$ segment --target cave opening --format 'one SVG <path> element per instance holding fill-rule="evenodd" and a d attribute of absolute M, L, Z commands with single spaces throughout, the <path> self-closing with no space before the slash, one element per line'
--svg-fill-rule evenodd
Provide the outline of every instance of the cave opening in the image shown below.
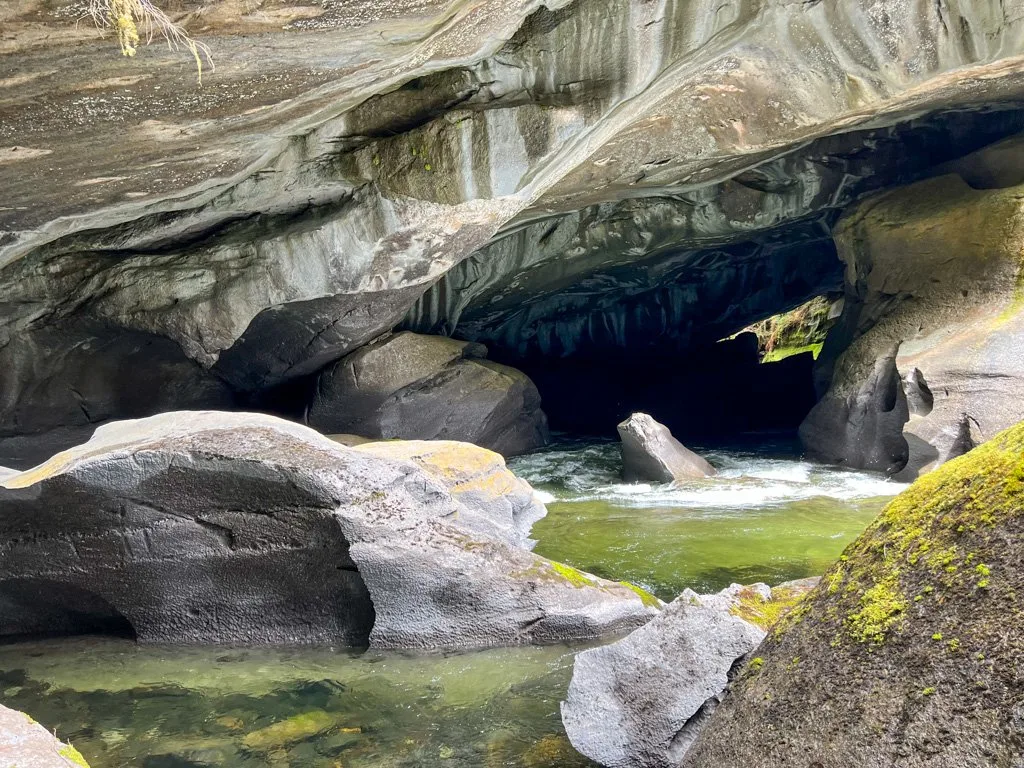
<path fill-rule="evenodd" d="M 95 592 L 57 580 L 41 578 L 21 578 L 8 580 L 0 584 L 0 641 L 11 642 L 33 638 L 63 637 L 81 635 L 102 635 L 134 640 L 138 637 L 132 623 L 107 600 Z"/>

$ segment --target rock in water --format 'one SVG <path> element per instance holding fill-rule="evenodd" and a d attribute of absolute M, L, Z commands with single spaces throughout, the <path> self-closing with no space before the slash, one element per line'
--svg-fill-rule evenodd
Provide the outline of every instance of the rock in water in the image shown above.
<path fill-rule="evenodd" d="M 320 431 L 350 433 L 376 438 L 447 439 L 473 443 L 510 457 L 544 445 L 548 441 L 547 420 L 540 408 L 540 396 L 532 381 L 518 370 L 484 360 L 487 352 L 484 346 L 442 337 L 401 332 L 357 350 L 320 374 L 316 395 L 308 414 L 309 423 Z"/>
<path fill-rule="evenodd" d="M 616 643 L 578 653 L 566 701 L 561 704 L 562 720 L 574 748 L 607 768 L 666 768 L 677 765 L 699 729 L 716 706 L 735 661 L 755 649 L 765 635 L 763 630 L 731 614 L 729 597 L 704 603 L 695 593 L 687 592 L 668 605 L 656 619 Z"/>
<path fill-rule="evenodd" d="M 1018 606 L 1024 571 L 1024 422 L 923 477 L 893 501 L 825 576 L 817 587 L 758 650 L 759 661 L 740 674 L 684 763 L 688 768 L 791 768 L 795 766 L 945 768 L 1019 765 L 1024 751 L 1024 669 L 1024 642 Z"/>
<path fill-rule="evenodd" d="M 398 460 L 342 446 L 300 425 L 265 415 L 210 412 L 180 412 L 100 427 L 90 442 L 0 483 L 0 610 L 2 635 L 132 627 L 140 640 L 156 642 L 343 643 L 381 647 L 456 648 L 588 638 L 636 628 L 658 611 L 630 589 L 537 557 L 522 546 L 525 522 L 532 514 L 520 486 L 503 506 L 467 481 L 457 492 L 422 467 L 430 456 Z M 508 479 L 496 470 L 485 476 L 498 483 Z"/>
<path fill-rule="evenodd" d="M 626 481 L 672 482 L 690 480 L 715 475 L 716 471 L 706 460 L 689 450 L 674 438 L 666 427 L 645 413 L 635 413 L 617 426 L 621 442 L 621 451 L 623 463 L 623 476 Z"/>
<path fill-rule="evenodd" d="M 25 714 L 0 705 L 0 765 L 16 768 L 89 768 L 83 757 L 73 746 L 61 742 L 44 727 Z"/>

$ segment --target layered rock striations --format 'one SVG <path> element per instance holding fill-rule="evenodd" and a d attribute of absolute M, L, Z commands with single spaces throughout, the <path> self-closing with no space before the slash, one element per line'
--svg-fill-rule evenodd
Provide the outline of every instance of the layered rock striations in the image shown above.
<path fill-rule="evenodd" d="M 963 175 L 948 175 L 881 194 L 850 210 L 836 226 L 836 243 L 847 270 L 844 309 L 819 358 L 817 375 L 827 390 L 800 430 L 806 446 L 816 455 L 851 466 L 888 471 L 908 480 L 966 452 L 1024 417 L 1024 189 L 1019 183 L 991 187 L 987 153 L 960 162 Z M 1003 162 L 1001 181 L 1024 178 L 1019 167 Z"/>
<path fill-rule="evenodd" d="M 1024 21 L 1005 2 L 914 4 L 849 0 L 840 3 L 548 0 L 397 4 L 347 3 L 344 11 L 266 0 L 255 8 L 231 6 L 192 17 L 190 29 L 210 45 L 219 66 L 198 86 L 186 61 L 148 49 L 128 63 L 84 28 L 44 37 L 70 5 L 25 2 L 2 12 L 6 35 L 0 185 L 8 192 L 0 213 L 0 438 L 177 407 L 222 406 L 221 391 L 245 402 L 318 371 L 397 326 L 481 340 L 512 355 L 552 354 L 644 343 L 656 335 L 675 346 L 711 341 L 840 286 L 828 226 L 839 210 L 867 193 L 929 174 L 933 166 L 1019 130 Z M 141 344 L 177 383 L 140 409 L 129 396 L 147 383 L 134 349 Z M 126 393 L 112 403 L 81 387 L 93 364 L 78 353 L 87 344 L 104 350 L 104 388 Z"/>

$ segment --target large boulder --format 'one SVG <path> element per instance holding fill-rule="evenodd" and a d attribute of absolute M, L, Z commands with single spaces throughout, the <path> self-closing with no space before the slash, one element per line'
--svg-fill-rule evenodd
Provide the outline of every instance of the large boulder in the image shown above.
<path fill-rule="evenodd" d="M 302 426 L 264 415 L 182 411 L 101 427 L 91 441 L 0 483 L 0 549 L 0 634 L 129 628 L 142 640 L 156 642 L 337 643 L 383 647 L 458 648 L 590 638 L 636 628 L 656 612 L 635 591 L 535 556 L 523 547 L 522 514 L 515 520 L 515 497 L 504 507 L 467 490 L 456 499 L 445 484 L 415 463 L 344 447 Z"/>
<path fill-rule="evenodd" d="M 721 595 L 702 598 L 688 590 L 664 609 L 656 619 L 617 642 L 580 653 L 575 660 L 572 679 L 560 712 L 568 735 L 575 749 L 607 768 L 669 768 L 678 764 L 699 730 L 717 704 L 735 662 L 758 646 L 765 635 L 764 630 L 732 614 L 739 587 Z M 761 584 L 768 596 L 771 590 Z"/>
<path fill-rule="evenodd" d="M 1019 604 L 1024 570 L 1024 427 L 1023 423 L 922 477 L 891 503 L 825 575 L 817 588 L 778 626 L 734 684 L 685 761 L 687 768 L 819 766 L 825 768 L 905 766 L 911 768 L 1018 766 L 1024 753 L 1024 674 L 1020 661 L 1024 653 Z"/>
<path fill-rule="evenodd" d="M 913 479 L 1024 418 L 1024 303 L 1020 300 L 1024 278 L 1024 184 L 984 188 L 992 155 L 1009 168 L 998 147 L 962 160 L 955 168 L 982 189 L 971 186 L 959 175 L 944 176 L 881 194 L 848 211 L 834 229 L 837 247 L 847 271 L 843 314 L 825 342 L 816 373 L 824 396 L 801 427 L 801 435 L 809 452 L 849 466 L 897 472 L 900 479 Z"/>
<path fill-rule="evenodd" d="M 0 765 L 16 768 L 90 768 L 81 755 L 72 745 L 63 743 L 45 728 L 27 715 L 0 705 Z"/>
<path fill-rule="evenodd" d="M 307 413 L 308 423 L 323 432 L 351 433 L 375 438 L 442 439 L 470 442 L 510 457 L 544 445 L 548 438 L 547 424 L 536 388 L 526 375 L 515 369 L 484 360 L 486 347 L 443 337 L 400 332 L 367 345 L 320 373 L 314 399 Z"/>
<path fill-rule="evenodd" d="M 623 465 L 623 476 L 626 481 L 679 482 L 716 475 L 717 471 L 704 459 L 688 449 L 673 437 L 669 429 L 645 413 L 635 413 L 617 426 L 621 444 L 621 453 Z"/>

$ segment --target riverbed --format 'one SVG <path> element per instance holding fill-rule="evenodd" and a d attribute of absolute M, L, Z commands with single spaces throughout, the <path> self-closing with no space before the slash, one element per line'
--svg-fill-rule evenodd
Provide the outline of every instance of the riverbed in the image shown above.
<path fill-rule="evenodd" d="M 76 746 L 95 768 L 184 768 L 188 766 L 288 766 L 292 768 L 500 768 L 582 768 L 591 764 L 570 750 L 557 714 L 578 646 L 535 647 L 440 655 L 413 655 L 318 648 L 183 648 L 137 645 L 127 639 L 82 637 L 0 645 L 0 695 L 4 704 L 27 712 Z M 702 451 L 720 471 L 716 477 L 675 486 L 620 483 L 616 443 L 565 442 L 509 463 L 545 497 L 550 514 L 533 528 L 538 553 L 604 577 L 634 581 L 668 601 L 685 588 L 713 592 L 733 582 L 778 582 L 821 573 L 902 486 L 875 475 L 819 466 L 796 458 L 791 444 L 781 441 Z"/>

